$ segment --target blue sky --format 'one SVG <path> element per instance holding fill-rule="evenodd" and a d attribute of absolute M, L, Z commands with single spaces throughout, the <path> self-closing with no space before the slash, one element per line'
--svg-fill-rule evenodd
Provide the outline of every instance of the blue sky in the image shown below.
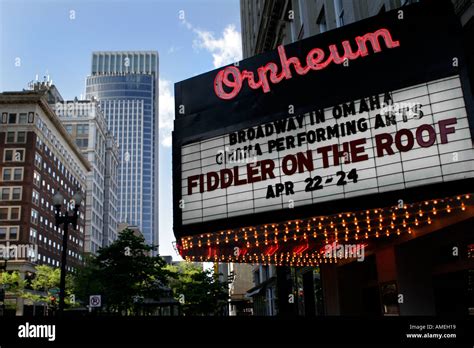
<path fill-rule="evenodd" d="M 91 52 L 97 50 L 158 50 L 160 59 L 160 205 L 160 254 L 177 256 L 170 243 L 175 239 L 172 230 L 171 161 L 170 136 L 173 116 L 173 83 L 237 60 L 241 59 L 240 24 L 239 0 L 188 0 L 184 1 L 164 0 L 83 0 L 79 1 L 39 0 L 0 0 L 0 91 L 22 90 L 38 74 L 40 78 L 48 73 L 65 99 L 71 99 L 84 93 L 86 76 L 90 73 Z"/>

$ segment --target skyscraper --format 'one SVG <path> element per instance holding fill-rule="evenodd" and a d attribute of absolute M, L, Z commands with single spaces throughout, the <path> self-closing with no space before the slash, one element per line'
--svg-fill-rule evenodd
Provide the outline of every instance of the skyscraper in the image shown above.
<path fill-rule="evenodd" d="M 67 131 L 74 140 L 76 144 L 92 166 L 92 170 L 88 174 L 87 183 L 86 226 L 84 252 L 96 254 L 99 248 L 109 245 L 109 240 L 114 240 L 117 233 L 117 211 L 114 200 L 115 193 L 117 186 L 112 185 L 116 179 L 114 176 L 118 165 L 117 157 L 110 157 L 114 139 L 107 131 L 107 124 L 96 100 L 75 100 L 68 101 L 57 100 L 52 106 Z"/>
<path fill-rule="evenodd" d="M 139 227 L 148 243 L 158 245 L 158 112 L 158 53 L 154 51 L 102 51 L 92 53 L 91 75 L 86 78 L 86 98 L 95 97 L 100 103 L 110 130 L 119 144 L 119 151 L 120 163 L 118 171 L 118 205 L 119 215 L 118 222 L 125 222 Z"/>

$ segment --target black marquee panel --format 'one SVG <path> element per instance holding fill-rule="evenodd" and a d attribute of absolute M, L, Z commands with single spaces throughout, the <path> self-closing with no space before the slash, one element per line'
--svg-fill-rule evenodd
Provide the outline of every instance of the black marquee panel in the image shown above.
<path fill-rule="evenodd" d="M 288 109 L 291 104 L 296 115 L 312 110 L 326 108 L 340 103 L 455 75 L 460 75 L 471 131 L 474 135 L 473 105 L 462 48 L 460 24 L 449 0 L 426 1 L 389 12 L 287 45 L 284 49 L 287 58 L 297 57 L 304 67 L 309 51 L 319 47 L 329 56 L 329 47 L 335 44 L 339 52 L 343 52 L 342 42 L 347 40 L 354 50 L 357 37 L 383 29 L 389 32 L 393 40 L 399 42 L 399 46 L 390 48 L 381 38 L 379 53 L 368 44 L 369 51 L 366 56 L 350 60 L 348 66 L 333 63 L 322 69 L 300 75 L 292 68 L 291 73 L 292 77 L 276 83 L 269 82 L 269 91 L 264 93 L 263 88 L 251 89 L 244 80 L 241 90 L 231 99 L 222 99 L 217 96 L 214 88 L 216 76 L 225 68 L 217 69 L 175 84 L 175 119 L 173 137 L 173 174 L 174 230 L 176 237 L 214 231 L 224 228 L 238 227 L 243 224 L 265 223 L 275 218 L 275 212 L 254 214 L 246 216 L 219 220 L 182 226 L 179 204 L 181 197 L 181 149 L 183 145 L 242 129 L 288 117 Z M 316 212 L 320 214 L 335 212 L 344 207 L 359 206 L 373 206 L 375 201 L 388 200 L 404 197 L 408 200 L 421 196 L 428 199 L 435 188 L 427 186 L 405 191 L 398 191 L 312 205 L 278 212 L 279 219 L 292 219 Z M 271 62 L 275 63 L 281 72 L 281 63 L 278 49 L 238 62 L 233 70 L 250 71 L 257 75 L 257 69 Z M 462 192 L 466 184 L 472 185 L 472 179 L 464 183 L 456 182 L 435 186 L 440 190 L 445 190 L 446 194 Z M 225 86 L 224 90 L 227 94 L 231 90 Z"/>

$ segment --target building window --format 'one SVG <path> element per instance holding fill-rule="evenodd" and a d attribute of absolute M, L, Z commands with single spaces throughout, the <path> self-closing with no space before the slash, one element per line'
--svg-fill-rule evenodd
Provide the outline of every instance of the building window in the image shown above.
<path fill-rule="evenodd" d="M 4 152 L 4 161 L 7 162 L 23 162 L 24 160 L 25 153 L 25 149 L 5 149 Z"/>
<path fill-rule="evenodd" d="M 41 150 L 42 150 L 43 146 L 42 140 L 37 136 L 36 141 L 36 147 Z"/>
<path fill-rule="evenodd" d="M 85 124 L 84 125 L 79 124 L 77 127 L 76 131 L 77 135 L 84 135 L 89 133 L 89 125 Z"/>
<path fill-rule="evenodd" d="M 78 147 L 83 148 L 89 147 L 88 146 L 88 139 L 86 138 L 82 139 L 76 139 L 75 141 Z"/>
<path fill-rule="evenodd" d="M 25 131 L 21 131 L 16 133 L 16 142 L 19 143 L 26 143 L 27 135 L 26 137 L 26 133 Z"/>
<path fill-rule="evenodd" d="M 22 187 L 2 187 L 0 193 L 0 200 L 5 201 L 17 201 L 21 200 L 22 194 Z"/>
<path fill-rule="evenodd" d="M 340 27 L 344 25 L 344 11 L 343 7 L 342 0 L 334 0 L 334 6 L 335 10 L 337 27 Z"/>
<path fill-rule="evenodd" d="M 15 124 L 17 123 L 16 119 L 17 121 L 17 114 L 13 113 L 10 113 L 8 117 L 8 123 L 11 124 Z"/>
<path fill-rule="evenodd" d="M 10 144 L 11 143 L 26 143 L 26 133 L 25 131 L 21 131 L 19 132 L 7 132 L 6 135 L 6 143 Z"/>
<path fill-rule="evenodd" d="M 31 228 L 30 229 L 30 237 L 29 239 L 31 243 L 34 243 L 36 241 L 37 231 L 35 229 Z"/>
<path fill-rule="evenodd" d="M 22 196 L 22 187 L 13 187 L 12 189 L 11 200 L 15 201 L 17 200 L 21 200 Z"/>
<path fill-rule="evenodd" d="M 267 295 L 266 293 L 267 305 L 267 311 L 266 311 L 268 316 L 272 316 L 276 315 L 275 301 L 274 290 L 272 287 L 266 289 Z"/>
<path fill-rule="evenodd" d="M 17 207 L 13 206 L 11 207 L 0 207 L 0 220 L 4 221 L 5 220 L 11 220 L 16 221 L 20 220 L 21 211 L 21 207 Z"/>
<path fill-rule="evenodd" d="M 39 201 L 40 199 L 38 191 L 37 191 L 33 189 L 32 192 L 32 200 L 33 204 L 38 205 L 39 205 Z"/>
<path fill-rule="evenodd" d="M 23 168 L 14 168 L 13 173 L 13 181 L 22 181 L 23 179 Z"/>
<path fill-rule="evenodd" d="M 19 226 L 11 226 L 13 227 L 9 227 L 9 233 L 7 237 L 10 240 L 18 240 L 19 234 Z"/>
<path fill-rule="evenodd" d="M 2 188 L 1 191 L 0 199 L 3 201 L 7 201 L 10 200 L 10 192 L 11 192 L 10 188 L 6 187 L 7 188 Z"/>
<path fill-rule="evenodd" d="M 36 152 L 35 155 L 35 163 L 36 167 L 40 168 L 41 169 L 42 158 L 40 154 Z"/>
<path fill-rule="evenodd" d="M 322 6 L 319 16 L 317 20 L 317 24 L 319 29 L 319 33 L 323 33 L 327 31 L 327 26 L 325 12 L 325 8 L 326 7 Z"/>
<path fill-rule="evenodd" d="M 28 123 L 28 117 L 26 113 L 20 113 L 19 116 L 19 122 L 20 124 L 24 124 Z"/>
<path fill-rule="evenodd" d="M 73 126 L 71 125 L 66 125 L 65 128 L 68 133 L 71 134 L 73 133 Z"/>
<path fill-rule="evenodd" d="M 39 215 L 37 211 L 34 209 L 32 209 L 31 212 L 31 223 L 37 225 L 38 223 L 38 219 Z"/>
<path fill-rule="evenodd" d="M 6 137 L 6 143 L 14 143 L 15 141 L 15 132 L 7 132 Z"/>
<path fill-rule="evenodd" d="M 34 170 L 33 181 L 33 182 L 35 186 L 40 187 L 41 179 L 41 177 L 39 173 L 35 171 Z"/>
<path fill-rule="evenodd" d="M 22 181 L 23 179 L 23 168 L 21 167 L 15 168 L 9 167 L 11 168 L 3 168 L 2 177 L 3 181 Z"/>
<path fill-rule="evenodd" d="M 19 236 L 19 226 L 1 226 L 0 229 L 0 240 L 18 240 Z"/>

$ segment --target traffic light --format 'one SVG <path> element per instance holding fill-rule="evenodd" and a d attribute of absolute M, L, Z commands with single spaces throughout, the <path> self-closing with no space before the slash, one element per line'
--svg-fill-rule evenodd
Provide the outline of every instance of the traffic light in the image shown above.
<path fill-rule="evenodd" d="M 53 306 L 56 305 L 56 297 L 54 296 L 50 296 L 50 299 L 51 303 Z"/>

